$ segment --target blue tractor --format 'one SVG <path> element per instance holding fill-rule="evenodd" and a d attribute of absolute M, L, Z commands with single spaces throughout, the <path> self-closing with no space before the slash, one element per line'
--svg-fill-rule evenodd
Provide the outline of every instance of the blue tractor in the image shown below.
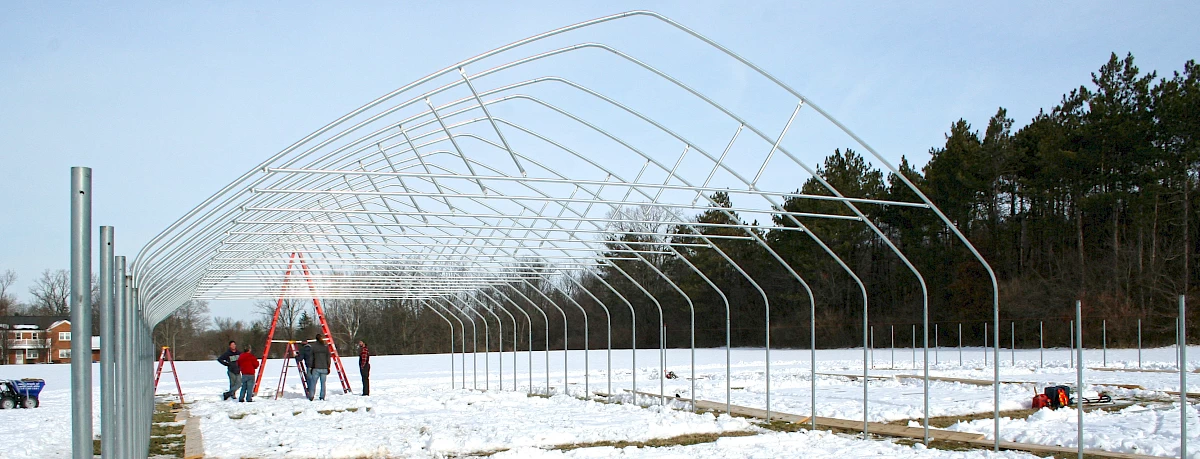
<path fill-rule="evenodd" d="M 44 380 L 40 379 L 22 379 L 20 380 L 0 380 L 0 409 L 13 409 L 18 407 L 27 408 L 35 408 L 39 406 L 39 401 L 38 397 L 45 384 Z"/>

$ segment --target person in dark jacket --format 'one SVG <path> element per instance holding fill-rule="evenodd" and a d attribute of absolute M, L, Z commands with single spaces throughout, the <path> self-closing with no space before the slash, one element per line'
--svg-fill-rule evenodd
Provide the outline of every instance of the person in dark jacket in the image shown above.
<path fill-rule="evenodd" d="M 313 397 L 313 375 L 312 371 L 313 367 L 313 349 L 310 343 L 306 342 L 296 357 L 297 363 L 302 365 L 302 373 L 305 379 L 304 384 L 306 392 L 306 397 L 311 401 Z"/>
<path fill-rule="evenodd" d="M 310 401 L 316 393 L 315 386 L 319 381 L 320 387 L 319 399 L 324 401 L 326 390 L 326 378 L 329 373 L 331 358 L 328 346 L 325 342 L 323 335 L 317 333 L 316 338 L 316 345 L 312 347 L 312 363 L 311 370 L 312 376 L 309 380 L 311 390 L 309 396 Z"/>
<path fill-rule="evenodd" d="M 235 397 L 238 389 L 241 383 L 241 375 L 240 370 L 236 363 L 239 355 L 236 342 L 231 340 L 228 344 L 228 348 L 217 358 L 218 363 L 226 367 L 229 384 L 229 390 L 223 394 L 223 400 L 228 400 Z"/>
<path fill-rule="evenodd" d="M 359 350 L 359 363 L 360 374 L 362 381 L 362 396 L 369 396 L 369 384 L 370 364 L 369 362 L 370 352 L 364 341 L 359 340 L 358 344 Z"/>
<path fill-rule="evenodd" d="M 255 370 L 259 367 L 259 362 L 252 352 L 252 346 L 248 345 L 243 353 L 238 356 L 237 363 L 241 376 L 241 390 L 238 397 L 238 402 L 252 402 L 255 378 Z"/>

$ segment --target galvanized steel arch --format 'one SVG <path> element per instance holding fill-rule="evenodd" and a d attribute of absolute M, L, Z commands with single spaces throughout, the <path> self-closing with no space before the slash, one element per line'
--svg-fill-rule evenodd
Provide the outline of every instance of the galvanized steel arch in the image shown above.
<path fill-rule="evenodd" d="M 508 286 L 546 318 L 546 351 L 549 358 L 549 326 L 545 311 L 512 284 L 529 285 L 562 314 L 566 347 L 566 312 L 533 284 L 602 263 L 614 268 L 648 296 L 663 314 L 658 300 L 614 262 L 631 258 L 605 256 L 613 251 L 608 235 L 631 234 L 651 237 L 650 243 L 621 242 L 627 252 L 649 264 L 642 254 L 669 252 L 687 261 L 661 231 L 638 232 L 612 225 L 623 220 L 592 213 L 594 203 L 612 210 L 641 205 L 665 209 L 668 216 L 636 224 L 677 225 L 695 233 L 705 243 L 694 246 L 714 250 L 758 289 L 769 312 L 767 293 L 711 240 L 750 239 L 768 251 L 808 291 L 813 312 L 816 304 L 806 281 L 754 231 L 763 227 L 742 223 L 732 212 L 783 216 L 796 226 L 770 229 L 805 232 L 860 285 L 866 309 L 867 291 L 853 271 L 796 217 L 852 219 L 867 224 L 916 276 L 922 290 L 926 343 L 928 347 L 928 295 L 924 279 L 899 248 L 857 207 L 862 203 L 912 206 L 931 210 L 983 265 L 992 280 L 994 319 L 998 328 L 998 296 L 994 272 L 972 244 L 928 198 L 885 158 L 806 97 L 739 55 L 696 32 L 654 12 L 633 11 L 582 22 L 524 39 L 463 61 L 397 89 L 336 120 L 281 151 L 214 194 L 154 238 L 132 264 L 133 280 L 146 321 L 153 326 L 190 297 L 317 296 L 329 298 L 397 298 L 419 300 L 449 323 L 453 348 L 453 323 L 435 307 L 440 306 L 460 323 L 460 340 L 465 346 L 465 324 L 446 304 L 473 318 L 452 301 L 460 295 L 484 294 L 516 321 L 488 291 L 503 297 L 528 318 L 532 343 L 532 318 L 501 289 Z M 779 135 L 771 137 L 744 116 L 667 72 L 607 44 L 586 42 L 529 54 L 469 75 L 466 68 L 558 35 L 629 17 L 649 17 L 689 36 L 770 82 L 769 88 L 794 96 L 797 105 Z M 480 82 L 521 70 L 582 50 L 600 50 L 648 72 L 652 81 L 668 83 L 739 126 L 719 158 L 660 119 L 640 112 L 612 95 L 554 74 L 488 87 Z M 868 152 L 920 198 L 918 204 L 846 197 L 782 144 L 795 116 L 806 105 Z M 520 101 L 533 102 L 541 121 L 570 120 L 646 161 L 634 179 L 626 181 L 620 158 L 593 157 L 570 148 L 567 129 L 556 137 L 492 112 Z M 618 136 L 600 126 L 599 113 L 577 114 L 530 94 L 510 93 L 518 89 L 543 90 L 543 83 L 557 83 L 569 89 L 565 101 L 579 94 L 605 103 L 619 112 L 605 122 L 644 124 Z M 833 196 L 814 196 L 759 189 L 777 151 L 816 180 Z M 743 130 L 771 147 L 750 180 L 730 166 L 729 155 Z M 529 136 L 567 152 L 586 169 L 570 170 L 536 159 L 538 152 L 522 153 L 520 136 Z M 843 204 L 855 216 L 785 213 L 779 200 L 789 198 L 832 200 Z M 681 210 L 723 212 L 735 223 L 715 226 L 737 228 L 749 237 L 706 234 L 697 228 L 714 225 L 691 222 L 675 213 Z M 665 133 L 685 150 L 671 167 L 633 144 Z M 283 255 L 309 256 L 307 262 L 325 274 L 305 276 L 306 286 L 291 286 L 279 273 Z M 724 208 L 705 195 L 717 191 L 748 195 L 768 204 L 762 207 Z M 679 169 L 712 163 L 702 185 L 696 185 Z M 627 188 L 623 199 L 603 199 L 606 185 Z M 642 177 L 650 164 L 667 177 L 661 183 Z M 480 194 L 467 193 L 446 182 L 477 184 Z M 710 183 L 719 172 L 728 175 L 729 189 Z M 725 295 L 701 270 L 687 262 L 727 302 Z M 600 277 L 602 282 L 637 314 L 632 303 Z M 430 98 L 453 96 L 456 90 L 462 95 L 438 106 Z M 685 162 L 688 151 L 697 151 L 705 162 Z M 670 278 L 655 268 L 656 272 L 692 302 Z M 444 204 L 446 211 L 431 212 L 430 203 Z M 552 204 L 559 207 L 558 216 L 546 212 Z M 480 125 L 491 131 L 468 132 Z M 514 165 L 519 176 L 503 170 Z"/>

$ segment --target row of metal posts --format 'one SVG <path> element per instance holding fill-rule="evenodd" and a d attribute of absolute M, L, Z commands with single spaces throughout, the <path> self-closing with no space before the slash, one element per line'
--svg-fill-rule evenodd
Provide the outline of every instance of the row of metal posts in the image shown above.
<path fill-rule="evenodd" d="M 1142 321 L 1139 317 L 1136 321 L 1137 338 L 1136 343 L 1138 368 L 1142 369 Z M 1039 320 L 1038 325 L 1039 347 L 1039 367 L 1044 367 L 1044 322 Z M 1102 367 L 1107 368 L 1107 321 L 1105 318 L 1102 322 Z M 1015 338 L 1016 334 L 1015 321 L 1010 323 L 1010 365 L 1015 367 Z M 895 368 L 895 340 L 894 325 L 889 325 L 891 368 Z M 1074 350 L 1076 346 L 1075 321 L 1069 321 L 1069 342 L 1068 349 Z M 874 326 L 870 326 L 870 353 L 871 368 L 875 368 L 875 360 L 874 352 L 876 348 L 874 340 Z M 935 364 L 940 362 L 940 349 L 937 332 L 939 324 L 934 324 L 935 331 L 934 342 Z M 958 341 L 959 365 L 963 364 L 962 324 L 958 323 Z M 916 368 L 916 337 L 915 324 L 912 336 L 914 342 L 911 347 L 913 355 L 912 367 Z M 984 345 L 982 349 L 985 365 L 987 361 L 987 324 L 985 323 Z M 1069 353 L 1070 367 L 1076 367 L 1074 353 Z M 1177 366 L 1179 362 L 1177 354 Z"/>
<path fill-rule="evenodd" d="M 1076 370 L 1077 379 L 1076 383 L 1077 433 L 1077 449 L 1078 457 L 1082 459 L 1084 454 L 1083 431 L 1084 412 L 1082 405 L 1084 383 L 1083 372 L 1084 367 L 1082 335 L 1082 327 L 1076 327 L 1075 323 L 1082 323 L 1081 301 L 1076 301 L 1076 319 L 1070 323 L 1071 339 L 1070 344 L 1072 363 Z M 1188 394 L 1187 388 L 1186 327 L 1180 324 L 1186 324 L 1185 297 L 1181 295 L 1179 299 L 1179 315 L 1177 321 L 1177 356 L 1179 364 L 1180 380 L 1181 436 L 1181 457 L 1186 457 L 1187 421 L 1188 404 L 1186 399 Z M 1102 321 L 1103 363 L 1107 365 L 1106 321 Z M 1042 359 L 1044 346 L 1044 323 L 1039 322 L 1039 357 Z M 1012 335 L 1010 342 L 1013 353 L 1012 362 L 1015 366 L 1015 321 L 1010 328 Z M 874 326 L 869 328 L 872 366 L 874 362 Z M 1138 324 L 1138 349 L 1139 369 L 1141 366 L 1141 324 L 1139 319 Z M 453 373 L 453 327 L 451 324 L 451 385 L 454 386 Z M 514 390 L 516 389 L 515 376 L 516 335 L 514 333 Z M 891 334 L 892 345 L 891 350 L 894 369 L 894 325 Z M 960 363 L 962 358 L 961 327 L 960 323 L 959 347 Z M 660 353 L 664 352 L 665 343 L 660 342 Z M 914 342 L 913 349 L 914 368 L 915 366 L 915 351 L 916 347 Z M 590 370 L 590 366 L 585 364 L 585 374 Z M 490 371 L 485 367 L 485 373 L 490 375 Z M 567 381 L 564 373 L 564 387 Z M 454 307 L 464 314 L 464 310 Z M 532 356 L 532 347 L 528 350 Z M 564 348 L 564 360 L 567 352 Z M 547 357 L 550 349 L 546 348 Z M 485 380 L 485 390 L 487 386 L 486 382 L 490 377 Z M 1043 360 L 1039 365 L 1045 365 Z M 549 367 L 547 367 L 547 377 L 549 372 Z M 465 361 L 465 347 L 463 351 Z M 608 375 L 611 379 L 611 370 Z M 501 368 L 501 381 L 503 377 Z"/>
<path fill-rule="evenodd" d="M 143 314 L 132 277 L 127 273 L 125 256 L 115 256 L 114 227 L 102 225 L 99 229 L 99 275 L 97 280 L 99 293 L 100 363 L 100 449 L 102 458 L 146 458 L 149 453 L 149 443 L 154 405 L 152 384 L 153 346 L 150 327 Z M 75 336 L 71 345 L 71 395 L 72 457 L 77 459 L 94 458 L 92 410 L 91 311 L 91 234 L 91 168 L 73 166 L 71 173 L 71 276 L 70 317 Z"/>

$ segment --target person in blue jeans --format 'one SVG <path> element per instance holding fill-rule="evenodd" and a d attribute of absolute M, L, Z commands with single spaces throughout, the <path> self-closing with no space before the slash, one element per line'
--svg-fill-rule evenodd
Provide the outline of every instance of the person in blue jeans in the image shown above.
<path fill-rule="evenodd" d="M 303 373 L 306 396 L 309 400 L 313 400 L 313 381 L 312 377 L 313 359 L 313 349 L 310 343 L 305 342 L 296 358 L 297 364 L 301 366 Z"/>
<path fill-rule="evenodd" d="M 310 368 L 309 386 L 310 390 L 308 396 L 311 401 L 317 393 L 316 388 L 318 381 L 320 385 L 319 399 L 324 401 L 326 390 L 326 378 L 329 373 L 331 358 L 331 354 L 329 348 L 322 334 L 316 334 L 316 344 L 312 348 L 311 359 L 312 357 L 312 364 Z"/>
<path fill-rule="evenodd" d="M 255 379 L 255 370 L 259 367 L 259 362 L 252 352 L 252 346 L 247 345 L 245 351 L 238 356 L 237 362 L 241 375 L 241 390 L 238 397 L 238 402 L 252 402 Z"/>

